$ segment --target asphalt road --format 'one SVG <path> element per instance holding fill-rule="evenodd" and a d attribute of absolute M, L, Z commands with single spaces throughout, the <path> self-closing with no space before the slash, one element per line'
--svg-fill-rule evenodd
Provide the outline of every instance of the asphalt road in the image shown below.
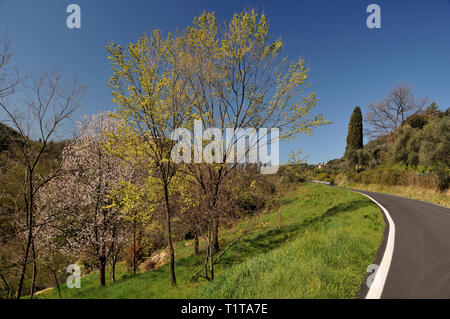
<path fill-rule="evenodd" d="M 362 191 L 358 191 L 372 197 L 387 210 L 395 225 L 394 247 L 391 261 L 382 293 L 380 298 L 450 298 L 450 209 L 421 201 L 385 194 Z M 380 248 L 381 256 L 386 245 L 386 237 L 384 243 Z M 388 232 L 384 232 L 387 237 Z"/>

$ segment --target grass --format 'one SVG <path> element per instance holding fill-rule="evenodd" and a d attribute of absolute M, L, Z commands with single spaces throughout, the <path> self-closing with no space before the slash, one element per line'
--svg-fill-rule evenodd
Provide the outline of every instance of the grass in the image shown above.
<path fill-rule="evenodd" d="M 395 186 L 372 184 L 364 184 L 350 183 L 346 183 L 338 186 L 343 186 L 362 190 L 385 193 L 389 194 L 402 196 L 413 199 L 417 199 L 422 200 L 441 205 L 446 207 L 450 207 L 450 190 L 442 192 L 426 188 L 422 188 L 414 185 L 410 186 L 394 185 Z"/>
<path fill-rule="evenodd" d="M 155 270 L 131 276 L 123 264 L 119 264 L 116 275 L 118 279 L 115 283 L 107 282 L 106 287 L 99 287 L 97 273 L 93 272 L 81 278 L 81 289 L 70 289 L 62 285 L 62 298 L 350 298 L 355 297 L 365 277 L 367 266 L 373 262 L 382 239 L 384 227 L 383 219 L 379 208 L 364 196 L 356 193 L 323 185 L 303 184 L 282 199 L 282 207 L 277 211 L 250 218 L 220 230 L 222 244 L 228 243 L 244 230 L 255 225 L 264 225 L 264 228 L 247 235 L 228 251 L 215 267 L 216 278 L 212 283 L 202 279 L 192 280 L 192 275 L 203 266 L 203 257 L 193 256 L 192 241 L 176 242 L 176 261 L 177 287 L 171 287 L 167 264 Z M 35 296 L 39 298 L 58 298 L 57 293 L 55 288 Z"/>

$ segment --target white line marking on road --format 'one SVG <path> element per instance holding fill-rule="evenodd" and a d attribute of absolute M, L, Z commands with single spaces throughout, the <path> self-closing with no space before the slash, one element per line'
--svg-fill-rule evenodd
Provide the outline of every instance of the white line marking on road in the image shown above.
<path fill-rule="evenodd" d="M 410 197 L 403 196 L 396 194 L 389 193 L 377 192 L 378 193 L 385 195 L 389 195 L 394 197 L 398 197 L 415 201 L 419 201 L 423 203 L 435 205 L 446 209 L 450 209 L 450 207 L 449 207 L 439 204 L 424 200 Z M 373 191 L 369 191 L 367 192 L 371 192 Z"/>
<path fill-rule="evenodd" d="M 393 254 L 394 249 L 395 233 L 395 226 L 393 221 L 387 210 L 384 207 L 371 197 L 363 193 L 357 192 L 369 198 L 381 208 L 385 215 L 388 221 L 389 225 L 389 230 L 387 242 L 380 266 L 377 271 L 373 282 L 365 298 L 368 299 L 380 299 L 381 297 L 386 280 L 389 270 Z"/>

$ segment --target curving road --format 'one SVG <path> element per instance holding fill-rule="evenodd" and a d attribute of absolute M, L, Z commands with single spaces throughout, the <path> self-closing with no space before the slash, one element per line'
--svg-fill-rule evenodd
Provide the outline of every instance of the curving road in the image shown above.
<path fill-rule="evenodd" d="M 450 209 L 437 205 L 421 201 L 386 194 L 355 190 L 369 196 L 383 206 L 388 212 L 394 224 L 395 233 L 393 243 L 393 251 L 385 282 L 381 294 L 381 298 L 450 298 Z M 384 259 L 383 255 L 385 251 L 390 231 L 386 230 L 384 241 L 380 249 L 378 260 Z"/>

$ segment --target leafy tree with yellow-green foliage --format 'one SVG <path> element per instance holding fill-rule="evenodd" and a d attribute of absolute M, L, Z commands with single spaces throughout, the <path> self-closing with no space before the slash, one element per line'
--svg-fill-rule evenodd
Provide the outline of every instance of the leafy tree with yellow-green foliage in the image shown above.
<path fill-rule="evenodd" d="M 312 129 L 326 122 L 321 115 L 309 116 L 317 100 L 315 93 L 310 90 L 310 84 L 307 79 L 308 71 L 305 60 L 301 58 L 292 63 L 281 57 L 283 46 L 281 40 L 270 40 L 267 16 L 259 15 L 253 10 L 235 14 L 223 30 L 218 29 L 215 13 L 205 12 L 199 17 L 194 19 L 193 25 L 185 30 L 187 54 L 190 68 L 186 68 L 185 73 L 198 91 L 198 103 L 193 110 L 206 126 L 219 128 L 223 135 L 227 128 L 237 129 L 251 127 L 257 129 L 264 127 L 268 129 L 279 128 L 281 132 L 280 139 L 292 138 L 301 134 L 312 134 Z M 211 210 L 217 210 L 216 206 L 221 186 L 228 175 L 237 166 L 224 163 L 231 150 L 227 150 L 223 155 L 222 163 L 207 165 L 205 170 L 198 165 L 188 165 L 189 171 L 201 184 L 209 201 Z M 214 218 L 214 250 L 218 251 L 218 218 Z"/>
<path fill-rule="evenodd" d="M 235 129 L 242 128 L 279 128 L 281 139 L 293 138 L 301 134 L 311 135 L 314 128 L 327 123 L 321 115 L 311 116 L 311 111 L 318 100 L 308 81 L 308 68 L 304 59 L 300 58 L 291 64 L 280 56 L 283 46 L 281 40 L 270 40 L 267 17 L 252 10 L 235 14 L 221 31 L 218 26 L 214 13 L 204 11 L 181 33 L 163 38 L 160 31 L 145 35 L 125 48 L 111 43 L 107 48 L 113 72 L 110 82 L 114 103 L 119 107 L 116 116 L 123 121 L 123 128 L 131 138 L 128 142 L 118 139 L 116 145 L 127 158 L 136 154 L 147 169 L 147 174 L 158 181 L 157 185 L 165 201 L 167 240 L 170 256 L 171 281 L 175 286 L 174 256 L 171 227 L 174 206 L 171 197 L 171 189 L 176 188 L 177 175 L 183 167 L 183 173 L 190 175 L 202 191 L 212 217 L 211 224 L 208 228 L 213 238 L 214 252 L 218 250 L 219 204 L 222 184 L 238 164 L 225 163 L 230 149 L 222 154 L 224 160 L 213 163 L 190 163 L 176 164 L 170 156 L 175 142 L 169 138 L 171 133 L 176 128 L 192 129 L 195 120 L 201 120 L 204 126 L 218 128 L 223 136 L 227 128 Z"/>
<path fill-rule="evenodd" d="M 190 109 L 194 102 L 191 86 L 181 74 L 179 63 L 182 52 L 182 38 L 173 38 L 170 34 L 164 39 L 159 31 L 154 31 L 152 35 L 140 38 L 136 43 L 125 48 L 111 43 L 107 49 L 113 70 L 113 75 L 110 80 L 110 87 L 112 91 L 113 101 L 119 108 L 115 116 L 123 121 L 123 133 L 116 136 L 116 150 L 120 150 L 122 156 L 134 162 L 138 161 L 146 171 L 151 185 L 156 185 L 156 193 L 160 191 L 165 202 L 167 239 L 170 257 L 171 280 L 172 285 L 176 285 L 175 269 L 175 257 L 172 240 L 171 218 L 173 214 L 170 202 L 170 189 L 172 181 L 177 172 L 177 166 L 171 159 L 171 153 L 174 143 L 170 138 L 170 133 L 176 128 L 185 126 L 190 117 Z"/>

